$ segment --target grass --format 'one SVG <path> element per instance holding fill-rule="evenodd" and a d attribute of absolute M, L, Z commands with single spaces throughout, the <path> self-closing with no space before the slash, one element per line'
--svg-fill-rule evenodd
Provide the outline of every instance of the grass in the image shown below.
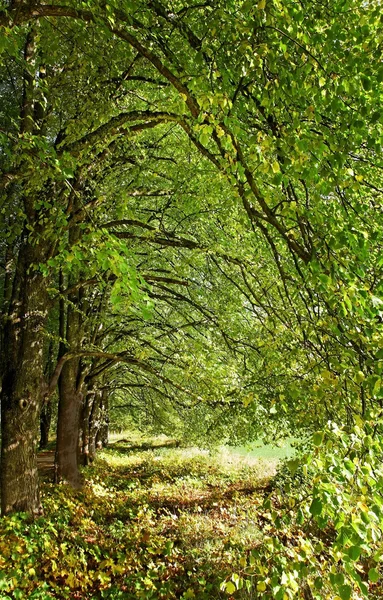
<path fill-rule="evenodd" d="M 294 444 L 298 441 L 294 438 L 286 440 L 280 441 L 276 444 L 265 444 L 262 442 L 254 442 L 247 445 L 239 446 L 233 446 L 223 445 L 211 452 L 219 456 L 223 462 L 228 459 L 235 462 L 241 457 L 251 462 L 252 459 L 259 459 L 265 461 L 265 464 L 271 461 L 275 467 L 281 459 L 291 458 L 295 452 Z M 148 437 L 144 438 L 141 433 L 133 432 L 123 432 L 121 433 L 112 433 L 110 437 L 110 441 L 112 445 L 120 440 L 124 440 L 134 447 L 138 448 L 148 446 L 159 447 L 176 441 L 163 436 L 159 436 L 155 438 Z"/>
<path fill-rule="evenodd" d="M 290 439 L 276 445 L 259 443 L 260 442 L 255 442 L 246 446 L 232 447 L 224 447 L 235 456 L 242 456 L 248 458 L 256 458 L 271 461 L 275 461 L 275 465 L 281 460 L 292 457 L 295 452 L 294 445 L 293 445 L 296 440 Z"/>
<path fill-rule="evenodd" d="M 87 484 L 83 491 L 71 491 L 66 487 L 43 483 L 45 517 L 31 523 L 24 514 L 5 518 L 0 521 L 0 599 L 30 600 L 47 600 L 51 598 L 89 599 L 180 599 L 217 600 L 229 597 L 221 588 L 222 582 L 234 572 L 243 572 L 250 550 L 258 545 L 262 535 L 257 519 L 257 507 L 262 503 L 264 485 L 275 470 L 275 461 L 232 453 L 225 448 L 213 453 L 205 450 L 170 447 L 166 438 L 144 439 L 129 434 L 123 441 L 112 440 L 111 447 L 99 453 L 97 463 L 85 470 Z M 252 599 L 252 592 L 241 590 L 234 597 Z"/>

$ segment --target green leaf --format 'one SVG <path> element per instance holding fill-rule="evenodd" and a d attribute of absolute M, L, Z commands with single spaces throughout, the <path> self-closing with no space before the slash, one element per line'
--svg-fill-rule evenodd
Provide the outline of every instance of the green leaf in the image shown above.
<path fill-rule="evenodd" d="M 312 516 L 319 516 L 322 512 L 322 510 L 323 506 L 321 502 L 318 498 L 314 498 L 314 499 L 311 504 L 310 508 L 310 512 Z"/>
<path fill-rule="evenodd" d="M 324 437 L 324 432 L 318 431 L 320 432 L 315 432 L 313 436 L 313 442 L 316 447 L 317 445 L 317 447 L 322 445 Z"/>
<path fill-rule="evenodd" d="M 203 132 L 202 132 L 199 137 L 199 141 L 200 141 L 202 145 L 207 146 L 209 142 L 209 135 L 207 133 Z"/>
<path fill-rule="evenodd" d="M 350 600 L 352 592 L 352 589 L 350 585 L 343 585 L 341 586 L 340 586 L 338 591 L 339 595 L 342 600 Z"/>
<path fill-rule="evenodd" d="M 344 581 L 344 574 L 340 572 L 340 573 L 335 574 L 335 575 L 334 579 L 336 584 L 341 585 L 343 585 Z"/>
<path fill-rule="evenodd" d="M 347 553 L 351 560 L 356 561 L 359 559 L 362 549 L 358 546 L 351 546 L 347 551 Z"/>
<path fill-rule="evenodd" d="M 317 577 L 314 582 L 314 585 L 317 590 L 321 590 L 323 587 L 323 579 L 321 577 Z"/>
<path fill-rule="evenodd" d="M 381 385 L 382 381 L 380 377 L 379 376 L 375 382 L 373 389 L 373 395 L 377 395 L 379 392 L 381 388 Z"/>
<path fill-rule="evenodd" d="M 296 472 L 300 464 L 300 460 L 298 459 L 292 459 L 294 460 L 290 460 L 286 463 L 289 470 L 292 475 L 294 475 Z"/>
<path fill-rule="evenodd" d="M 371 582 L 376 583 L 379 579 L 380 576 L 378 570 L 375 568 L 371 568 L 368 573 L 368 577 Z"/>
<path fill-rule="evenodd" d="M 74 176 L 74 171 L 73 169 L 68 167 L 64 167 L 62 170 L 63 176 L 66 178 L 73 178 Z"/>

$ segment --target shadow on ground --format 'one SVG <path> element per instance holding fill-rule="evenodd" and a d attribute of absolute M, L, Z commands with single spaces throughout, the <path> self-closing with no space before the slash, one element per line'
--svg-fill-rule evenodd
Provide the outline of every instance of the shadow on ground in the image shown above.
<path fill-rule="evenodd" d="M 165 448 L 176 448 L 180 447 L 180 442 L 177 440 L 167 440 L 150 442 L 136 443 L 127 439 L 121 439 L 109 444 L 108 448 L 116 450 L 123 453 L 132 452 L 136 452 L 152 450 L 160 449 Z"/>

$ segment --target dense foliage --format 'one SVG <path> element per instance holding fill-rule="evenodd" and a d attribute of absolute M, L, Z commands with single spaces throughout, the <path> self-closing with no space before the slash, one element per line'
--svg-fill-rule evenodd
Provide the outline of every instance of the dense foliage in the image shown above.
<path fill-rule="evenodd" d="M 84 483 L 78 466 L 94 461 L 96 450 L 107 443 L 109 422 L 118 430 L 130 425 L 197 443 L 232 442 L 293 436 L 314 440 L 314 448 L 289 465 L 302 476 L 288 489 L 287 500 L 274 492 L 255 516 L 269 533 L 252 549 L 250 567 L 224 583 L 221 593 L 256 593 L 258 598 L 355 598 L 379 593 L 381 522 L 381 412 L 383 396 L 382 191 L 382 20 L 380 0 L 320 2 L 209 0 L 205 3 L 76 0 L 48 3 L 3 0 L 0 5 L 0 182 L 1 428 L 1 513 L 42 513 L 35 456 L 40 425 L 40 446 L 48 444 L 51 422 L 57 423 L 55 480 L 78 488 Z M 49 496 L 44 499 L 47 518 L 30 525 L 32 538 L 52 521 Z M 12 516 L 2 525 L 22 531 L 25 517 Z M 68 506 L 56 487 L 63 515 L 74 512 L 74 503 Z M 91 576 L 76 593 L 91 593 Z M 10 578 L 6 585 L 16 598 L 17 586 Z M 256 591 L 248 584 L 247 574 L 256 579 Z M 152 594 L 166 594 L 154 585 Z"/>

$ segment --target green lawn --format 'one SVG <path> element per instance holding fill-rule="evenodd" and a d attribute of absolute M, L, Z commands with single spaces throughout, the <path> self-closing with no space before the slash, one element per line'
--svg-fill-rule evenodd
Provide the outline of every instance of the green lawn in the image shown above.
<path fill-rule="evenodd" d="M 291 458 L 295 452 L 293 445 L 296 440 L 290 439 L 276 445 L 268 444 L 262 444 L 261 442 L 257 442 L 244 446 L 233 447 L 227 446 L 223 446 L 223 448 L 234 455 L 250 458 L 256 458 L 268 460 L 282 460 L 286 458 Z"/>

